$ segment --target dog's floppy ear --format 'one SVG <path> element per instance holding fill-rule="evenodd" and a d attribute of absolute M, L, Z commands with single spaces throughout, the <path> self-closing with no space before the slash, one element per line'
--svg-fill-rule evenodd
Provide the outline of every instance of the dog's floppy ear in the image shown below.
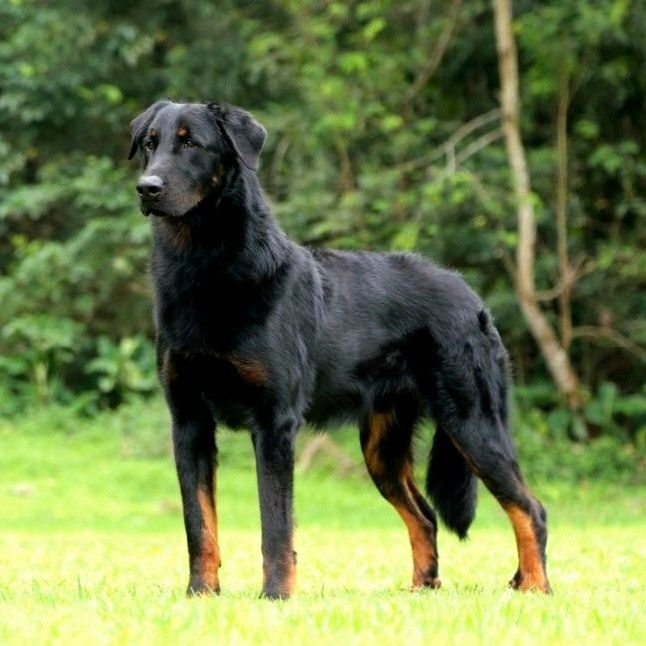
<path fill-rule="evenodd" d="M 218 122 L 239 158 L 245 166 L 251 170 L 257 170 L 260 153 L 266 138 L 267 132 L 264 126 L 254 119 L 252 115 L 238 107 L 215 103 L 211 103 L 207 106 L 214 114 Z"/>
<path fill-rule="evenodd" d="M 160 109 L 171 103 L 169 100 L 160 100 L 153 104 L 132 120 L 130 124 L 131 140 L 131 144 L 128 159 L 133 159 L 142 138 L 154 117 Z"/>

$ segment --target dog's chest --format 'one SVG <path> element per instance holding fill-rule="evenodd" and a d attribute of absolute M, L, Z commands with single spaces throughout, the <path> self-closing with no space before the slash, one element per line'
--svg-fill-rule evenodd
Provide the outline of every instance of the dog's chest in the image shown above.
<path fill-rule="evenodd" d="M 268 311 L 262 291 L 254 284 L 224 279 L 215 273 L 187 271 L 182 268 L 165 268 L 164 272 L 153 273 L 155 289 L 155 321 L 158 332 L 170 346 L 178 350 L 212 353 L 225 353 L 236 349 L 241 341 L 252 329 L 258 332 L 262 327 Z"/>

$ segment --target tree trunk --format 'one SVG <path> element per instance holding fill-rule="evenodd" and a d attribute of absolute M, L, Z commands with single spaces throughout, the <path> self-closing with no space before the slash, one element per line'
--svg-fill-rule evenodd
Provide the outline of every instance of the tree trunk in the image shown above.
<path fill-rule="evenodd" d="M 569 104 L 569 83 L 567 63 L 563 62 L 560 74 L 556 122 L 557 175 L 555 209 L 556 217 L 557 244 L 561 289 L 558 296 L 559 306 L 559 323 L 561 343 L 566 351 L 570 348 L 572 337 L 572 325 L 571 302 L 573 286 L 572 268 L 569 261 L 567 235 L 568 172 L 568 154 L 567 119 Z"/>
<path fill-rule="evenodd" d="M 512 27 L 511 0 L 492 0 L 493 4 L 500 79 L 500 99 L 503 127 L 509 163 L 511 169 L 518 213 L 518 240 L 516 256 L 517 271 L 516 288 L 522 311 L 532 334 L 538 345 L 558 388 L 565 398 L 570 409 L 578 411 L 582 404 L 578 377 L 565 350 L 541 308 L 536 295 L 534 275 L 536 228 L 529 177 L 524 150 L 520 134 L 519 117 L 519 99 L 517 57 Z"/>

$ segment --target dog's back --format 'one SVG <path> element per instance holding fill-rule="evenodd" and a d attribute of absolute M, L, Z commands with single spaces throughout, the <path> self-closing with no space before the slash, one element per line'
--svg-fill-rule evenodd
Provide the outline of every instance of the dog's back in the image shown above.
<path fill-rule="evenodd" d="M 437 347 L 450 348 L 471 334 L 478 337 L 478 315 L 485 307 L 459 275 L 432 264 L 418 256 L 410 254 L 315 250 L 312 254 L 323 283 L 323 306 L 319 311 L 320 323 L 313 354 L 317 372 L 316 386 L 308 419 L 320 424 L 326 421 L 326 413 L 333 417 L 361 416 L 372 404 L 372 393 L 382 380 L 381 386 L 390 390 L 410 390 L 419 370 L 433 372 L 432 356 L 423 356 L 437 351 Z M 352 410 L 343 410 L 344 404 Z"/>

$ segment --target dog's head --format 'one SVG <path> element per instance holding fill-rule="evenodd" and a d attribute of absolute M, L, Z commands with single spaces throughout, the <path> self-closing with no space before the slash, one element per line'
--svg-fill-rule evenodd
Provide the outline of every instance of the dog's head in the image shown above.
<path fill-rule="evenodd" d="M 132 137 L 129 160 L 140 150 L 143 164 L 143 172 L 136 186 L 143 214 L 178 217 L 185 215 L 212 193 L 221 189 L 235 167 L 240 164 L 251 170 L 256 170 L 260 153 L 266 137 L 266 129 L 248 113 L 237 107 L 218 104 L 179 104 L 164 99 L 152 105 L 131 122 Z"/>

